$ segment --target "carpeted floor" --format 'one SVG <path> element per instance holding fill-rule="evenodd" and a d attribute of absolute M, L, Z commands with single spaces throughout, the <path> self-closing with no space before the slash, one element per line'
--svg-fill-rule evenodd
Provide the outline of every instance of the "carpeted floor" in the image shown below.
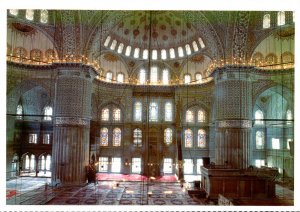
<path fill-rule="evenodd" d="M 97 180 L 101 181 L 106 180 L 126 181 L 145 181 L 149 179 L 145 176 L 136 174 L 124 175 L 126 174 L 111 174 L 101 173 L 97 173 L 96 178 L 97 176 Z M 161 176 L 156 178 L 155 181 L 158 182 L 177 182 L 178 178 L 174 175 L 164 175 L 166 176 Z"/>

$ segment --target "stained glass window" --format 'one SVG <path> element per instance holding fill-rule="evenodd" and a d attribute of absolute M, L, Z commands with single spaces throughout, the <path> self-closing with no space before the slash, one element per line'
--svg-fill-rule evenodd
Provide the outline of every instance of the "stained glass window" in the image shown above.
<path fill-rule="evenodd" d="M 50 144 L 50 134 L 44 134 L 43 137 L 43 144 Z"/>
<path fill-rule="evenodd" d="M 164 158 L 163 168 L 163 172 L 166 174 L 171 174 L 172 172 L 172 158 Z"/>
<path fill-rule="evenodd" d="M 148 59 L 148 49 L 144 49 L 143 52 L 143 59 Z"/>
<path fill-rule="evenodd" d="M 256 149 L 264 149 L 264 132 L 260 131 L 257 131 L 256 134 Z"/>
<path fill-rule="evenodd" d="M 277 25 L 280 26 L 285 25 L 285 12 L 283 11 L 279 11 L 277 15 Z"/>
<path fill-rule="evenodd" d="M 207 147 L 206 146 L 206 133 L 203 129 L 199 129 L 198 132 L 198 147 L 203 148 Z"/>
<path fill-rule="evenodd" d="M 142 146 L 142 132 L 141 130 L 137 128 L 138 129 L 134 129 L 133 134 L 133 142 L 135 146 L 140 147 Z"/>
<path fill-rule="evenodd" d="M 156 67 L 151 67 L 150 78 L 150 82 L 153 84 L 157 84 L 158 78 L 158 68 Z"/>
<path fill-rule="evenodd" d="M 168 128 L 164 130 L 164 142 L 168 145 L 172 143 L 172 129 Z"/>
<path fill-rule="evenodd" d="M 202 75 L 199 73 L 198 73 L 195 75 L 197 83 L 201 83 L 202 81 Z"/>
<path fill-rule="evenodd" d="M 165 103 L 165 121 L 172 121 L 172 104 L 170 102 L 166 102 L 168 103 Z"/>
<path fill-rule="evenodd" d="M 191 76 L 189 74 L 185 74 L 184 77 L 184 82 L 185 84 L 189 84 L 191 81 Z"/>
<path fill-rule="evenodd" d="M 139 83 L 141 84 L 145 84 L 146 80 L 146 73 L 145 69 L 141 69 L 139 75 Z"/>
<path fill-rule="evenodd" d="M 121 129 L 119 128 L 115 128 L 113 131 L 113 146 L 121 146 Z"/>
<path fill-rule="evenodd" d="M 134 115 L 135 121 L 142 121 L 142 103 L 140 102 L 136 102 L 135 105 L 134 109 L 135 111 Z"/>
<path fill-rule="evenodd" d="M 152 58 L 153 60 L 157 60 L 157 50 L 152 50 Z"/>
<path fill-rule="evenodd" d="M 203 38 L 199 38 L 198 40 L 201 47 L 201 48 L 205 48 L 205 45 L 202 39 Z"/>
<path fill-rule="evenodd" d="M 106 128 L 102 128 L 100 132 L 100 146 L 108 146 L 108 129 Z"/>
<path fill-rule="evenodd" d="M 155 102 L 151 102 L 149 106 L 149 117 L 150 115 L 149 120 L 152 121 L 158 121 L 158 104 Z"/>
<path fill-rule="evenodd" d="M 111 82 L 112 80 L 112 72 L 107 72 L 106 75 L 106 80 L 107 82 Z"/>
<path fill-rule="evenodd" d="M 52 119 L 52 111 L 53 113 L 52 107 L 48 106 L 47 105 L 44 109 L 44 115 L 43 119 L 47 121 L 51 121 Z"/>
<path fill-rule="evenodd" d="M 37 142 L 37 134 L 29 134 L 29 143 L 36 144 Z"/>
<path fill-rule="evenodd" d="M 139 58 L 139 54 L 140 50 L 139 48 L 135 48 L 134 53 L 134 58 Z"/>
<path fill-rule="evenodd" d="M 46 10 L 41 10 L 40 15 L 40 22 L 43 23 L 47 23 L 48 21 L 48 11 Z"/>
<path fill-rule="evenodd" d="M 131 46 L 127 46 L 126 49 L 125 54 L 126 56 L 130 56 L 131 52 Z"/>
<path fill-rule="evenodd" d="M 199 110 L 198 113 L 198 122 L 205 122 L 205 117 L 206 119 L 205 115 L 205 112 L 203 110 Z"/>
<path fill-rule="evenodd" d="M 26 19 L 29 20 L 33 20 L 34 16 L 34 10 L 30 9 L 26 10 Z"/>
<path fill-rule="evenodd" d="M 170 50 L 169 48 L 170 58 L 173 59 L 175 58 L 175 52 L 174 48 L 171 48 Z"/>
<path fill-rule="evenodd" d="M 180 47 L 178 47 L 178 55 L 179 57 L 183 57 L 184 55 L 183 49 L 180 45 Z"/>
<path fill-rule="evenodd" d="M 107 172 L 108 170 L 108 157 L 99 157 L 99 172 Z"/>
<path fill-rule="evenodd" d="M 9 12 L 11 15 L 17 16 L 18 14 L 18 9 L 10 9 Z"/>
<path fill-rule="evenodd" d="M 17 108 L 16 114 L 17 114 L 16 118 L 18 119 L 22 119 L 23 112 L 23 108 L 22 105 L 18 105 Z"/>
<path fill-rule="evenodd" d="M 137 173 L 138 175 L 141 171 L 141 158 L 132 158 L 132 173 Z"/>
<path fill-rule="evenodd" d="M 187 148 L 191 148 L 193 145 L 193 133 L 191 129 L 186 129 L 185 132 L 185 147 Z"/>
<path fill-rule="evenodd" d="M 161 59 L 163 60 L 167 59 L 167 53 L 165 49 L 162 49 L 161 52 Z"/>
<path fill-rule="evenodd" d="M 195 52 L 197 52 L 199 49 L 196 41 L 193 41 L 192 44 L 194 51 Z"/>
<path fill-rule="evenodd" d="M 116 48 L 117 42 L 116 40 L 113 40 L 111 44 L 110 49 L 113 50 Z"/>
<path fill-rule="evenodd" d="M 119 108 L 115 108 L 113 111 L 113 120 L 116 121 L 120 121 L 121 119 L 121 110 Z"/>
<path fill-rule="evenodd" d="M 105 41 L 104 44 L 105 47 L 107 47 L 111 39 L 111 38 L 112 37 L 108 36 Z"/>
<path fill-rule="evenodd" d="M 187 110 L 186 113 L 186 122 L 190 123 L 193 122 L 194 122 L 194 116 L 193 111 L 189 110 Z"/>
<path fill-rule="evenodd" d="M 261 119 L 264 119 L 264 116 L 262 111 L 261 110 L 257 110 L 255 113 L 255 124 L 260 125 L 264 124 L 264 121 Z"/>
<path fill-rule="evenodd" d="M 117 76 L 117 82 L 119 83 L 123 83 L 124 81 L 124 74 L 120 73 L 118 73 Z"/>
<path fill-rule="evenodd" d="M 186 44 L 185 47 L 187 56 L 188 55 L 192 54 L 191 53 L 191 49 L 189 44 Z"/>
<path fill-rule="evenodd" d="M 109 119 L 109 109 L 108 108 L 104 108 L 103 110 L 102 108 L 101 120 L 104 121 L 108 121 Z"/>
<path fill-rule="evenodd" d="M 169 83 L 169 71 L 166 69 L 163 70 L 162 81 L 164 85 L 168 85 Z"/>
<path fill-rule="evenodd" d="M 265 29 L 266 28 L 270 28 L 270 14 L 265 14 L 263 18 L 263 28 Z"/>
<path fill-rule="evenodd" d="M 117 50 L 117 53 L 120 53 L 118 54 L 122 53 L 124 46 L 124 44 L 122 43 L 120 43 Z"/>

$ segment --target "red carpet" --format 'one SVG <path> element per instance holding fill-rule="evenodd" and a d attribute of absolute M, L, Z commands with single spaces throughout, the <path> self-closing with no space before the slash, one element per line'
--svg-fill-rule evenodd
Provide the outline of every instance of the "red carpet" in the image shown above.
<path fill-rule="evenodd" d="M 7 190 L 6 193 L 6 199 L 8 199 L 16 195 L 17 194 L 16 190 Z"/>
<path fill-rule="evenodd" d="M 97 173 L 97 180 L 101 181 L 106 180 L 126 181 L 143 181 L 148 180 L 148 177 L 144 176 L 145 175 L 132 174 L 128 175 L 124 174 L 111 174 L 101 173 Z M 177 177 L 174 175 L 165 175 L 167 176 L 163 176 L 156 178 L 158 179 L 154 179 L 154 181 L 159 182 L 175 182 L 177 181 Z"/>

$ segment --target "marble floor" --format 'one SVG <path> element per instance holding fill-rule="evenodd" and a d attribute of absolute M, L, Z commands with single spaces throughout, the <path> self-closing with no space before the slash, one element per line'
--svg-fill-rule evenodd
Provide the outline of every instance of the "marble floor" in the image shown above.
<path fill-rule="evenodd" d="M 73 187 L 53 187 L 49 186 L 50 182 L 50 178 L 32 177 L 20 177 L 6 182 L 6 204 L 9 205 L 90 205 L 212 205 L 214 203 L 205 199 L 193 198 L 189 196 L 186 190 L 180 186 L 179 182 L 161 182 L 139 181 L 135 182 L 131 181 L 100 181 L 96 184 L 92 183 L 81 187 L 71 186 Z M 285 200 L 293 203 L 294 196 L 294 192 L 276 184 L 276 195 L 279 200 Z"/>

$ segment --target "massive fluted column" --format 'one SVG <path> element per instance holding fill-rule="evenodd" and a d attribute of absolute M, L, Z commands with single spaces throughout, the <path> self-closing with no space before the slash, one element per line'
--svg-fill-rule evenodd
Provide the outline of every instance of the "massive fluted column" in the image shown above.
<path fill-rule="evenodd" d="M 55 183 L 59 179 L 63 185 L 83 185 L 86 181 L 86 172 L 85 168 L 89 162 L 89 136 L 90 130 L 91 108 L 92 81 L 94 78 L 96 73 L 92 68 L 78 64 L 71 63 L 69 64 L 57 64 L 57 76 L 55 84 L 54 126 L 54 133 L 52 152 L 52 179 Z"/>
<path fill-rule="evenodd" d="M 226 66 L 226 67 L 216 70 L 214 74 L 216 86 L 215 93 L 216 117 L 216 134 L 215 138 L 216 152 L 216 165 L 227 165 L 233 168 L 243 169 L 248 167 L 250 163 L 250 134 L 252 123 L 251 119 L 252 109 L 252 100 L 251 98 L 252 88 L 250 80 L 249 67 L 244 67 Z"/>

